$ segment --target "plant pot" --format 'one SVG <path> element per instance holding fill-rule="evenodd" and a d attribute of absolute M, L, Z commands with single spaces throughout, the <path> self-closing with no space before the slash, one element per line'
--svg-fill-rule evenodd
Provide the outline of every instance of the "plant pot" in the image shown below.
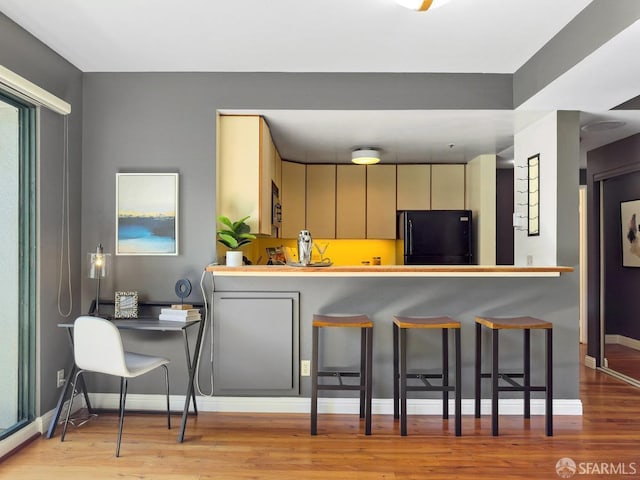
<path fill-rule="evenodd" d="M 242 266 L 243 264 L 243 255 L 242 251 L 227 251 L 226 254 L 226 265 L 229 266 Z"/>

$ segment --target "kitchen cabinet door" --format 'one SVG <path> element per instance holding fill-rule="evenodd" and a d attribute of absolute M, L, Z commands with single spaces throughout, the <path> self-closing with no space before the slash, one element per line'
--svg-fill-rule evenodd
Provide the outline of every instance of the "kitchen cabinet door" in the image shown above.
<path fill-rule="evenodd" d="M 309 164 L 306 168 L 306 227 L 310 232 L 313 238 L 318 239 L 325 239 L 336 238 L 336 165 Z"/>
<path fill-rule="evenodd" d="M 456 164 L 439 164 L 437 165 L 432 165 L 431 172 L 432 179 L 431 184 L 431 209 L 436 210 L 461 209 L 465 209 L 465 166 Z"/>
<path fill-rule="evenodd" d="M 214 395 L 285 396 L 299 396 L 299 292 L 215 292 L 213 301 L 214 357 Z"/>
<path fill-rule="evenodd" d="M 216 168 L 216 177 L 217 215 L 224 215 L 235 221 L 250 215 L 248 222 L 252 233 L 271 235 L 271 204 L 272 182 L 276 177 L 276 163 L 275 150 L 268 126 L 262 117 L 252 115 L 219 115 L 218 120 L 218 138 Z"/>
<path fill-rule="evenodd" d="M 280 234 L 280 238 L 297 238 L 299 231 L 306 228 L 305 216 L 306 214 L 306 165 L 292 162 L 282 161 L 282 186 L 280 194 L 282 209 L 282 224 Z"/>
<path fill-rule="evenodd" d="M 380 239 L 396 239 L 396 165 L 372 165 L 367 167 L 367 238 Z"/>
<path fill-rule="evenodd" d="M 414 165 L 397 165 L 397 193 L 396 210 L 429 210 L 431 207 L 431 165 L 425 164 L 416 164 Z"/>
<path fill-rule="evenodd" d="M 366 237 L 366 167 L 362 165 L 337 165 L 336 178 L 336 238 L 355 239 L 362 239 Z"/>

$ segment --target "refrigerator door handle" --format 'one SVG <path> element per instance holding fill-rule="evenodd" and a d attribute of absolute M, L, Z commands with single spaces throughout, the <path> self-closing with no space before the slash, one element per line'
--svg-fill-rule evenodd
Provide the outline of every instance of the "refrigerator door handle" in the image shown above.
<path fill-rule="evenodd" d="M 408 220 L 408 245 L 409 255 L 413 255 L 413 225 L 411 220 Z"/>

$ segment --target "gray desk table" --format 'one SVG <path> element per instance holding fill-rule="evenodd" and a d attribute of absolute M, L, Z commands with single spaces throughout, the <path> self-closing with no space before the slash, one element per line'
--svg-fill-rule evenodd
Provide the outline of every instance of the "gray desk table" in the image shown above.
<path fill-rule="evenodd" d="M 190 401 L 193 401 L 194 412 L 197 416 L 197 411 L 194 381 L 204 324 L 202 320 L 179 322 L 162 320 L 152 317 L 141 317 L 134 319 L 116 319 L 111 321 L 121 330 L 172 332 L 182 332 L 185 348 L 186 359 L 189 376 L 187 391 L 178 441 L 183 442 Z M 77 367 L 74 362 L 70 370 L 59 398 L 46 436 L 47 440 L 52 437 L 59 419 L 65 400 L 69 395 L 71 387 L 71 380 L 77 372 Z M 198 325 L 198 332 L 193 356 L 191 356 L 187 332 L 189 328 Z M 58 323 L 58 327 L 66 328 L 72 348 L 73 350 L 73 322 Z M 93 411 L 84 382 L 81 375 L 81 385 L 79 385 L 90 412 Z"/>

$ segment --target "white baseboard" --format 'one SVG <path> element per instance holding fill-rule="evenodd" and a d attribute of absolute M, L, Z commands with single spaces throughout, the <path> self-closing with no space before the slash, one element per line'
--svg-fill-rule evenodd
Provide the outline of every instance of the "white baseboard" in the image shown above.
<path fill-rule="evenodd" d="M 219 397 L 197 396 L 198 411 L 209 412 L 278 413 L 310 413 L 310 399 L 298 397 Z M 359 400 L 355 398 L 320 398 L 318 404 L 318 413 L 337 413 L 344 414 L 359 413 Z M 165 409 L 165 397 L 161 395 L 129 394 L 127 398 L 127 409 L 161 411 Z M 408 399 L 407 404 L 408 415 L 440 415 L 442 411 L 442 401 L 437 399 Z M 578 399 L 555 399 L 553 403 L 554 415 L 583 415 L 582 402 Z M 499 399 L 499 415 L 522 415 L 524 410 L 524 401 L 520 399 Z M 118 409 L 119 394 L 90 394 L 90 399 L 93 406 L 97 408 Z M 393 399 L 372 399 L 372 414 L 393 415 Z M 545 415 L 545 399 L 531 399 L 531 415 Z M 170 409 L 181 411 L 184 407 L 184 396 L 170 396 Z M 474 415 L 474 399 L 462 399 L 462 415 Z M 482 399 L 481 404 L 481 414 L 491 414 L 491 399 Z M 452 413 L 455 408 L 454 401 L 449 399 L 449 408 Z"/>
<path fill-rule="evenodd" d="M 585 355 L 584 360 L 584 365 L 589 368 L 594 369 L 598 368 L 597 367 L 596 362 L 596 358 L 588 355 Z"/>
<path fill-rule="evenodd" d="M 622 345 L 635 350 L 640 350 L 640 340 L 625 336 L 616 334 L 609 334 L 605 336 L 605 344 L 617 344 Z"/>

